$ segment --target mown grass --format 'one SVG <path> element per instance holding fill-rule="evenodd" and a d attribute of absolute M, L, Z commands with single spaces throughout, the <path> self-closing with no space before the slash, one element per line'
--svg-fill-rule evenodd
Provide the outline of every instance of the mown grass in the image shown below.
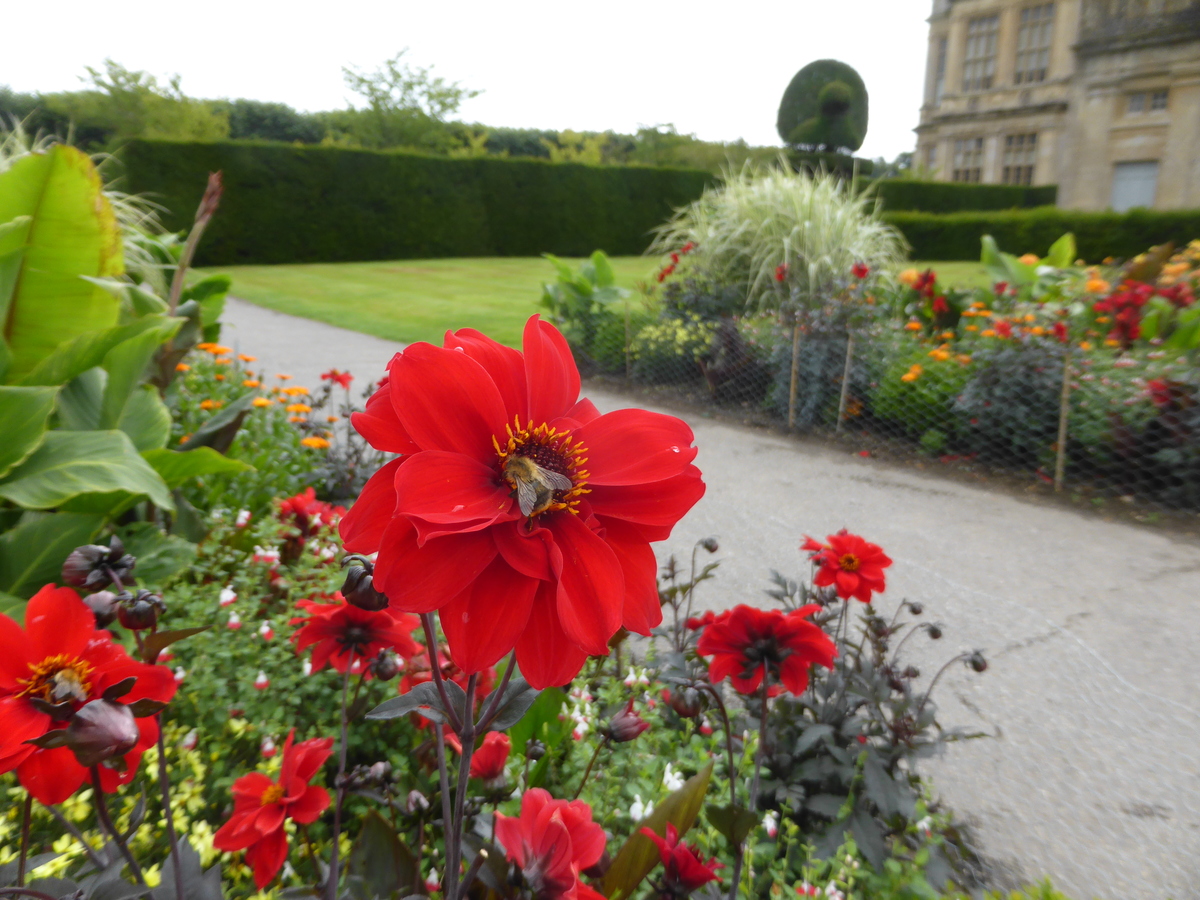
<path fill-rule="evenodd" d="M 482 331 L 504 343 L 519 346 L 522 327 L 529 316 L 538 310 L 542 283 L 553 280 L 555 273 L 551 265 L 542 258 L 474 258 L 232 267 L 210 270 L 228 273 L 233 278 L 233 295 L 261 306 L 405 343 L 422 340 L 440 343 L 446 330 L 469 326 Z M 920 262 L 908 264 L 921 269 L 934 267 L 944 284 L 987 285 L 987 276 L 977 262 Z M 617 257 L 612 260 L 620 286 L 631 288 L 652 278 L 660 261 L 649 257 Z"/>

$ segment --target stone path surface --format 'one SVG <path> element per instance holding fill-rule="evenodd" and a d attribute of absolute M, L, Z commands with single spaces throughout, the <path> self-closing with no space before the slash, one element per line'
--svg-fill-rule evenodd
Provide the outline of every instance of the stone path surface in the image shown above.
<path fill-rule="evenodd" d="M 720 542 L 721 571 L 698 595 L 711 608 L 766 601 L 761 592 L 771 568 L 795 575 L 805 564 L 796 549 L 803 533 L 822 536 L 844 526 L 882 545 L 894 559 L 887 596 L 923 601 L 926 618 L 944 623 L 945 637 L 936 643 L 917 636 L 907 645 L 926 678 L 960 649 L 982 649 L 991 665 L 981 676 L 956 667 L 942 679 L 937 696 L 942 724 L 967 726 L 994 736 L 957 745 L 925 767 L 939 794 L 971 824 L 977 843 L 1005 883 L 1032 881 L 1047 875 L 1075 900 L 1095 897 L 1200 900 L 1200 549 L 1194 542 L 904 470 L 818 446 L 690 415 L 709 492 L 659 550 L 686 558 L 694 541 L 713 534 Z M 259 357 L 267 373 L 282 371 L 313 387 L 321 371 L 334 366 L 376 379 L 401 345 L 230 300 L 222 340 Z M 585 389 L 602 410 L 631 405 L 624 397 Z"/>

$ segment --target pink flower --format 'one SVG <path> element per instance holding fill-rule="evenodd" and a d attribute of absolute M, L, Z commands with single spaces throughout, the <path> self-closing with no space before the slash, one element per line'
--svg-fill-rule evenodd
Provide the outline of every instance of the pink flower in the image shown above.
<path fill-rule="evenodd" d="M 260 670 L 254 682 L 255 689 L 262 691 L 269 687 L 270 681 L 264 670 Z"/>
<path fill-rule="evenodd" d="M 230 613 L 227 623 L 227 628 L 230 630 L 238 630 L 243 626 L 239 615 L 235 611 Z"/>

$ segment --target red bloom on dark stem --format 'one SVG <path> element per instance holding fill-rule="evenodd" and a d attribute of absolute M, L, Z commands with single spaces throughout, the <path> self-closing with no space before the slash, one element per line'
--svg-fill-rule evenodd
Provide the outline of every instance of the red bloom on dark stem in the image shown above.
<path fill-rule="evenodd" d="M 831 669 L 837 652 L 835 644 L 822 629 L 806 618 L 821 608 L 816 605 L 807 605 L 787 615 L 778 610 L 766 610 L 740 605 L 716 617 L 716 621 L 705 629 L 697 644 L 697 654 L 713 657 L 709 667 L 709 676 L 714 685 L 728 676 L 736 692 L 752 695 L 768 679 L 777 679 L 794 695 L 801 695 L 807 687 L 809 666 L 819 664 Z"/>
<path fill-rule="evenodd" d="M 856 262 L 852 267 L 852 275 L 857 279 L 861 281 L 867 278 L 870 272 L 870 268 L 864 263 L 860 262 Z"/>
<path fill-rule="evenodd" d="M 660 270 L 657 276 L 658 283 L 661 283 L 675 271 L 675 264 L 672 263 Z"/>
<path fill-rule="evenodd" d="M 511 741 L 507 734 L 493 731 L 487 733 L 480 747 L 474 751 L 470 766 L 470 776 L 486 781 L 494 780 L 503 776 L 507 760 L 511 750 Z"/>
<path fill-rule="evenodd" d="M 999 281 L 994 284 L 993 289 L 994 292 L 997 297 L 1003 297 L 1009 286 L 1007 282 L 1003 281 Z"/>
<path fill-rule="evenodd" d="M 661 837 L 648 827 L 641 828 L 640 833 L 652 840 L 657 847 L 664 868 L 663 885 L 671 896 L 679 898 L 685 897 L 703 885 L 720 879 L 715 870 L 725 867 L 713 857 L 706 863 L 699 848 L 681 842 L 676 827 L 668 821 L 666 825 L 666 837 Z"/>
<path fill-rule="evenodd" d="M 1068 340 L 1068 330 L 1066 324 L 1060 321 L 1056 321 L 1052 327 L 1053 335 L 1062 343 L 1066 343 Z"/>
<path fill-rule="evenodd" d="M 246 850 L 246 862 L 253 868 L 255 884 L 261 891 L 274 878 L 286 861 L 288 844 L 283 822 L 289 818 L 301 824 L 313 823 L 330 804 L 331 800 L 326 788 L 308 784 L 332 753 L 333 738 L 310 739 L 293 746 L 294 728 L 288 735 L 284 746 L 279 781 L 272 781 L 266 774 L 254 772 L 237 779 L 232 788 L 234 811 L 231 817 L 214 835 L 213 847 L 228 852 Z"/>
<path fill-rule="evenodd" d="M 919 275 L 913 286 L 917 292 L 929 298 L 933 297 L 936 283 L 936 274 L 932 269 L 928 269 Z"/>
<path fill-rule="evenodd" d="M 373 581 L 396 609 L 420 613 L 438 610 L 452 660 L 466 672 L 480 672 L 515 647 L 522 675 L 536 688 L 564 684 L 577 674 L 587 656 L 608 654 L 608 640 L 621 627 L 647 635 L 663 618 L 655 582 L 657 564 L 649 542 L 661 540 L 704 493 L 690 427 L 677 418 L 630 408 L 601 415 L 590 401 L 579 399 L 580 379 L 568 345 L 557 329 L 533 316 L 525 326 L 523 355 L 467 328 L 447 335 L 444 348 L 415 342 L 390 362 L 388 381 L 352 419 L 356 428 L 375 448 L 404 455 L 376 472 L 340 526 L 347 551 L 378 555 Z"/>
<path fill-rule="evenodd" d="M 711 610 L 707 610 L 701 617 L 692 617 L 685 620 L 685 627 L 689 630 L 696 630 L 705 627 L 713 622 L 716 618 L 716 613 Z"/>
<path fill-rule="evenodd" d="M 949 307 L 944 296 L 939 295 L 933 299 L 932 306 L 932 311 L 935 316 L 941 316 L 947 314 L 949 311 Z"/>
<path fill-rule="evenodd" d="M 882 593 L 885 589 L 885 577 L 883 569 L 891 565 L 892 561 L 879 546 L 868 542 L 859 536 L 845 533 L 828 536 L 829 547 L 813 558 L 821 566 L 814 578 L 814 584 L 818 586 L 834 585 L 838 595 L 844 599 L 854 598 L 869 604 L 873 593 Z"/>
<path fill-rule="evenodd" d="M 335 368 L 321 374 L 320 379 L 335 382 L 345 389 L 349 389 L 353 376 L 351 373 L 342 371 Z"/>
<path fill-rule="evenodd" d="M 606 840 L 603 828 L 592 821 L 591 807 L 581 801 L 554 800 L 545 789 L 535 788 L 523 794 L 519 818 L 496 814 L 495 837 L 519 870 L 525 887 L 537 900 L 602 900 L 602 895 L 578 880 L 580 872 L 596 864 L 603 856 Z"/>
<path fill-rule="evenodd" d="M 133 689 L 119 698 L 121 704 L 131 704 L 142 698 L 167 703 L 173 696 L 177 686 L 170 668 L 133 661 L 107 631 L 96 629 L 94 615 L 73 590 L 48 585 L 35 594 L 26 607 L 24 630 L 11 618 L 0 614 L 0 773 L 16 770 L 19 781 L 41 804 L 61 804 L 86 781 L 91 781 L 90 773 L 67 747 L 42 749 L 25 742 L 67 725 L 33 704 L 34 699 L 54 705 L 67 703 L 73 712 L 102 697 L 105 691 L 128 678 L 136 678 Z M 143 753 L 158 740 L 158 725 L 153 717 L 137 719 L 138 741 L 123 757 L 125 771 L 100 766 L 100 788 L 109 793 L 133 779 Z"/>
<path fill-rule="evenodd" d="M 1011 338 L 1012 334 L 1012 325 L 1008 320 L 998 319 L 994 321 L 993 327 L 998 337 L 1005 338 Z"/>
<path fill-rule="evenodd" d="M 314 645 L 311 662 L 313 672 L 319 671 L 328 663 L 342 675 L 357 662 L 363 667 L 382 650 L 394 650 L 398 655 L 407 659 L 419 654 L 421 648 L 411 636 L 411 632 L 420 627 L 420 619 L 414 615 L 395 612 L 388 608 L 376 611 L 368 611 L 347 603 L 339 592 L 335 592 L 333 603 L 320 603 L 310 600 L 299 600 L 296 605 L 311 615 L 291 619 L 289 623 L 303 626 L 292 636 L 298 653 Z"/>
<path fill-rule="evenodd" d="M 786 263 L 777 266 L 775 270 L 775 280 L 781 283 L 786 280 L 789 268 Z"/>

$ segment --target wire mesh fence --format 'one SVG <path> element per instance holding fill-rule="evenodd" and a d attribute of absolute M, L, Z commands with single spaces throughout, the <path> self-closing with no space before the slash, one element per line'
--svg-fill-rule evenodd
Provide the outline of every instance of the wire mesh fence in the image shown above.
<path fill-rule="evenodd" d="M 856 284 L 816 311 L 785 308 L 746 316 L 738 289 L 690 280 L 667 284 L 650 303 L 636 298 L 595 308 L 585 327 L 560 319 L 585 374 L 738 413 L 800 432 L 838 434 L 865 455 L 877 453 L 918 455 L 976 472 L 1001 473 L 1099 503 L 1111 498 L 1133 499 L 1164 508 L 1200 513 L 1200 371 L 1187 353 L 1164 348 L 1161 341 L 1124 342 L 1109 336 L 1105 322 L 1070 323 L 1061 307 L 1044 303 L 1031 306 L 988 290 L 939 293 L 899 284 L 872 290 Z"/>

